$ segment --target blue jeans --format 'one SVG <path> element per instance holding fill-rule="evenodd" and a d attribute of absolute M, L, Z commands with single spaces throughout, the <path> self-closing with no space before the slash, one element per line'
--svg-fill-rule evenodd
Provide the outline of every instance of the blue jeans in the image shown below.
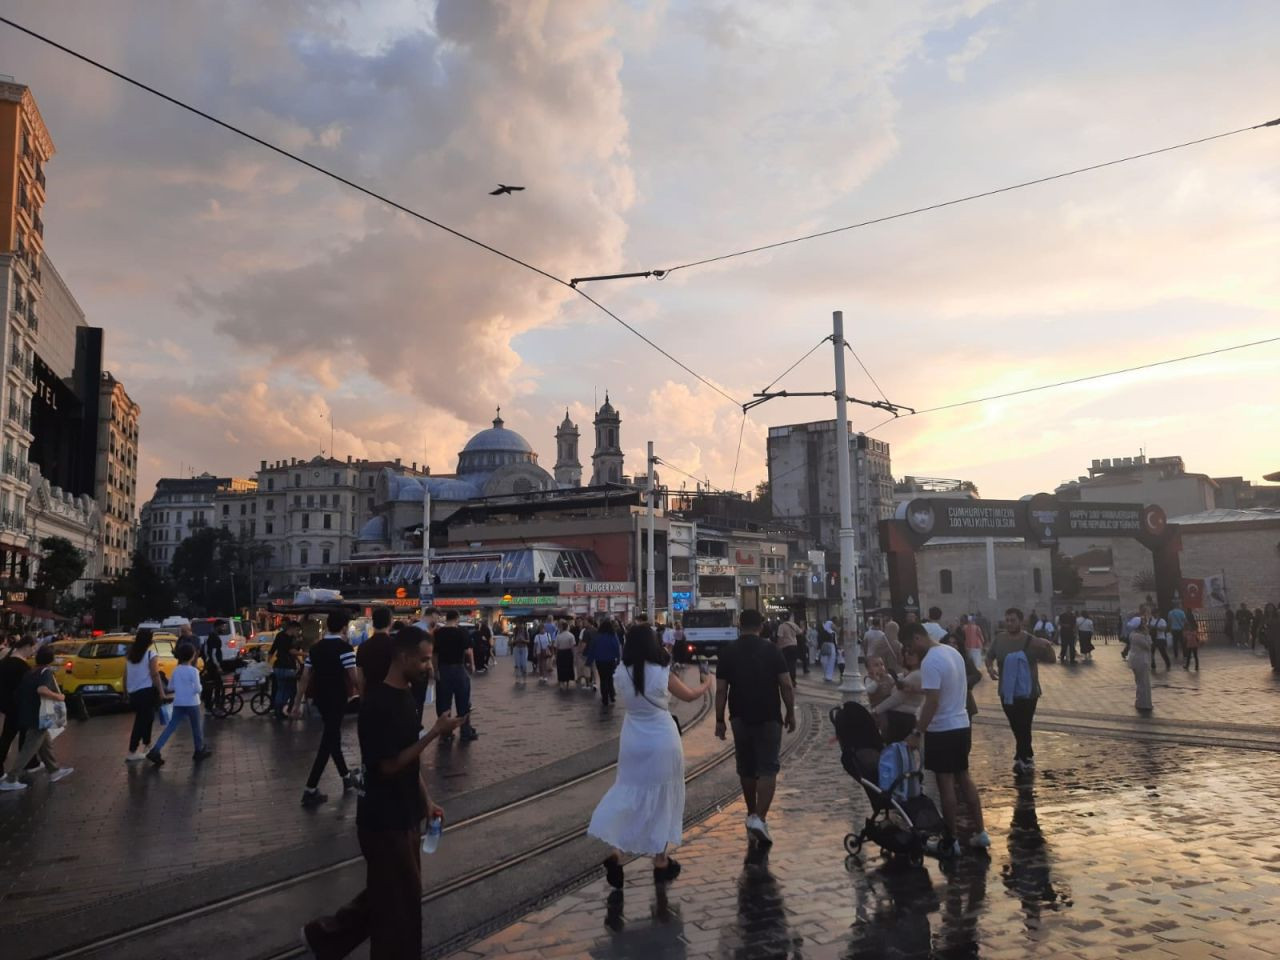
<path fill-rule="evenodd" d="M 190 724 L 196 753 L 204 749 L 204 743 L 202 725 L 202 712 L 199 706 L 176 706 L 172 707 L 172 717 L 153 748 L 156 753 L 161 751 L 173 733 L 185 718 Z"/>
<path fill-rule="evenodd" d="M 522 676 L 527 675 L 528 669 L 529 654 L 528 647 L 523 645 L 513 647 L 514 664 L 516 672 Z"/>
<path fill-rule="evenodd" d="M 297 683 L 297 672 L 292 668 L 277 668 L 272 671 L 275 682 L 275 689 L 272 704 L 274 710 L 279 713 L 291 704 L 295 696 Z"/>
<path fill-rule="evenodd" d="M 471 709 L 470 697 L 471 693 L 471 683 L 465 667 L 461 665 L 441 665 L 437 677 L 436 716 L 442 716 L 450 712 L 451 707 L 455 708 L 455 716 L 467 716 Z M 469 720 L 463 727 L 470 728 Z"/>

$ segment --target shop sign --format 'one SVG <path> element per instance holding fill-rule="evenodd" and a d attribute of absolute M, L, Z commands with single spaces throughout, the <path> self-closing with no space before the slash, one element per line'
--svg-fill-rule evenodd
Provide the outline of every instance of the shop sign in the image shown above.
<path fill-rule="evenodd" d="M 582 581 L 575 584 L 575 592 L 582 594 L 629 594 L 634 592 L 634 583 L 626 581 Z"/>
<path fill-rule="evenodd" d="M 519 607 L 532 606 L 559 606 L 560 598 L 554 595 L 548 596 L 519 596 L 505 595 L 498 601 L 499 605 Z"/>

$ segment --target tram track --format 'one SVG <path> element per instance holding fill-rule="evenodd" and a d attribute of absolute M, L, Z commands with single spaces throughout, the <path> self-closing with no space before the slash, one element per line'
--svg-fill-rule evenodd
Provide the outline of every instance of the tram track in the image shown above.
<path fill-rule="evenodd" d="M 304 871 L 292 876 L 245 889 L 229 896 L 177 913 L 162 916 L 99 938 L 43 955 L 40 960 L 71 960 L 75 958 L 91 958 L 115 948 L 125 948 L 135 942 L 145 943 L 145 939 L 167 930 L 240 907 L 343 871 L 364 862 L 362 857 L 354 856 Z M 565 845 L 585 835 L 584 826 L 560 832 L 500 862 L 480 867 L 424 891 L 422 902 L 425 906 Z M 444 830 L 444 836 L 456 835 L 501 817 L 516 814 L 613 774 L 617 766 L 616 761 L 555 785 L 452 823 Z M 704 759 L 686 772 L 686 784 L 691 783 L 717 767 L 733 754 L 731 746 Z M 697 713 L 685 725 L 686 735 L 702 725 L 711 712 L 712 698 L 706 695 Z M 300 947 L 266 955 L 266 960 L 305 955 Z"/>
<path fill-rule="evenodd" d="M 1036 713 L 1035 730 L 1101 738 L 1185 746 L 1280 752 L 1280 736 L 1259 725 L 1231 725 L 1224 723 L 1207 724 L 1200 730 L 1185 729 L 1190 725 L 1184 721 L 1147 720 L 1068 711 L 1043 710 Z M 837 705 L 844 701 L 839 694 L 805 689 L 801 691 L 803 696 L 816 702 Z M 1004 717 L 979 714 L 972 719 L 976 725 L 1008 728 Z M 1270 734 L 1262 736 L 1223 736 L 1232 729 L 1249 734 Z"/>

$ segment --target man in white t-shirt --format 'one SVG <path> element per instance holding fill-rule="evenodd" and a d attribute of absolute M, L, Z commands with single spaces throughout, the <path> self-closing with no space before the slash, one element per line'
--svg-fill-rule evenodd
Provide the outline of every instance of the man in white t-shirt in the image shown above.
<path fill-rule="evenodd" d="M 905 645 L 921 658 L 920 672 L 924 701 L 918 716 L 916 729 L 907 740 L 909 746 L 919 747 L 923 739 L 924 767 L 935 774 L 947 831 L 942 843 L 954 845 L 954 852 L 959 853 L 957 822 L 958 795 L 962 795 L 966 806 L 972 815 L 976 832 L 967 838 L 967 846 L 984 850 L 990 846 L 990 839 L 985 829 L 979 794 L 968 771 L 971 745 L 971 726 L 966 704 L 968 690 L 964 657 L 952 646 L 939 643 L 930 636 L 926 624 L 909 624 L 904 629 Z"/>
<path fill-rule="evenodd" d="M 941 625 L 942 611 L 938 606 L 929 607 L 928 618 L 923 625 L 928 634 L 935 642 L 940 643 L 943 641 L 947 633 L 946 629 Z"/>

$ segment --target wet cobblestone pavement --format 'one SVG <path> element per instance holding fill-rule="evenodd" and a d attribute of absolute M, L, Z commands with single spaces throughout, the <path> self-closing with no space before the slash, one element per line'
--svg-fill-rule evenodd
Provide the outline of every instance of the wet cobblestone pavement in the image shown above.
<path fill-rule="evenodd" d="M 1041 732 L 1037 739 L 1038 773 L 1019 783 L 1009 771 L 1011 738 L 994 727 L 977 727 L 973 764 L 993 842 L 990 856 L 968 856 L 943 869 L 935 860 L 917 868 L 882 860 L 873 847 L 846 861 L 841 839 L 869 808 L 864 795 L 843 772 L 825 726 L 786 767 L 770 822 L 776 844 L 765 861 L 748 854 L 740 801 L 686 832 L 682 875 L 665 896 L 655 889 L 645 862 L 630 864 L 625 894 L 615 897 L 600 878 L 455 955 L 472 958 L 898 958 L 1021 957 L 1263 960 L 1280 954 L 1280 755 L 1269 752 L 1158 745 Z"/>
<path fill-rule="evenodd" d="M 330 801 L 315 811 L 301 811 L 298 801 L 320 737 L 320 722 L 315 718 L 282 722 L 245 711 L 227 720 L 206 719 L 206 733 L 215 756 L 201 766 L 193 765 L 185 727 L 168 745 L 165 768 L 123 763 L 133 714 L 108 712 L 71 725 L 54 747 L 62 763 L 75 767 L 73 776 L 53 786 L 40 774 L 27 792 L 0 794 L 0 937 L 12 926 L 155 886 L 154 904 L 162 904 L 161 885 L 207 875 L 207 889 L 220 894 L 266 881 L 269 857 L 280 870 L 297 870 L 358 855 L 354 834 L 355 796 L 344 792 L 331 764 L 320 784 Z M 598 700 L 587 690 L 560 691 L 553 686 L 513 684 L 508 661 L 474 680 L 474 714 L 482 738 L 473 744 L 432 747 L 422 760 L 435 796 L 456 811 L 459 796 L 486 802 L 494 792 L 523 790 L 526 778 L 553 775 L 556 764 L 570 760 L 590 770 L 613 761 L 622 712 L 601 716 Z M 359 762 L 354 713 L 343 724 L 343 746 L 349 764 Z"/>

